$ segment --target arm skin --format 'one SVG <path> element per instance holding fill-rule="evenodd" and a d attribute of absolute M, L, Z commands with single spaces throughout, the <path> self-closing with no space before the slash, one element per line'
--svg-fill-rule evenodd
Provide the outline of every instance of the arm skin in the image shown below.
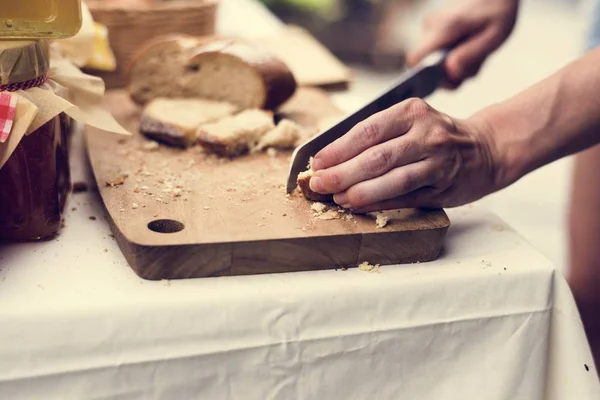
<path fill-rule="evenodd" d="M 542 166 L 561 158 L 580 151 L 600 142 L 600 49 L 595 49 L 551 76 L 505 102 L 486 108 L 473 117 L 485 120 L 497 145 L 498 161 L 498 176 L 500 185 L 509 184 L 526 174 Z"/>

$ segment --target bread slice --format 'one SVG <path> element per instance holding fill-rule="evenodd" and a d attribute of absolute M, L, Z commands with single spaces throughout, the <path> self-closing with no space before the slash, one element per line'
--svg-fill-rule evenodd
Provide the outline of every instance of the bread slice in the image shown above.
<path fill-rule="evenodd" d="M 233 116 L 224 118 L 216 122 L 203 125 L 197 131 L 198 144 L 210 152 L 223 157 L 233 157 L 242 155 L 246 153 L 251 149 L 256 147 L 263 135 L 275 128 L 272 112 L 255 109 L 249 109 Z"/>
<path fill-rule="evenodd" d="M 313 130 L 305 128 L 288 119 L 284 119 L 279 122 L 275 128 L 265 134 L 261 139 L 255 149 L 259 151 L 267 148 L 286 149 L 292 149 L 296 147 L 313 133 Z"/>
<path fill-rule="evenodd" d="M 295 93 L 297 85 L 295 78 L 289 68 L 275 56 L 239 39 L 233 39 L 214 37 L 202 39 L 196 39 L 180 35 L 157 39 L 147 46 L 134 59 L 129 70 L 129 93 L 135 102 L 142 104 L 156 97 L 171 97 L 202 98 L 229 102 L 245 109 L 255 108 L 273 110 L 286 101 Z"/>
<path fill-rule="evenodd" d="M 236 104 L 245 109 L 257 108 L 273 110 L 282 104 L 294 94 L 297 85 L 294 77 L 288 67 L 275 56 L 247 43 L 236 41 L 226 43 L 222 42 L 209 43 L 198 47 L 196 54 L 190 58 L 188 66 L 188 73 L 182 77 L 183 84 L 186 96 L 195 96 L 230 102 Z"/>
<path fill-rule="evenodd" d="M 169 35 L 162 35 L 150 40 L 133 56 L 128 69 L 128 82 L 127 89 L 133 101 L 140 105 L 144 105 L 153 99 L 163 97 L 181 97 L 182 89 L 178 80 L 184 73 L 186 64 L 191 50 L 197 48 L 201 42 L 198 38 L 180 34 L 173 34 Z"/>
<path fill-rule="evenodd" d="M 299 174 L 297 180 L 298 185 L 301 192 L 305 198 L 312 201 L 323 202 L 333 202 L 333 195 L 327 194 L 326 195 L 314 192 L 310 188 L 310 181 L 314 173 L 312 167 L 309 167 L 309 169 Z"/>
<path fill-rule="evenodd" d="M 143 111 L 140 122 L 140 131 L 145 135 L 158 141 L 179 147 L 189 147 L 195 143 L 197 131 L 201 125 L 212 122 L 231 115 L 238 111 L 237 107 L 228 103 L 197 99 L 178 99 L 158 98 L 149 102 Z"/>

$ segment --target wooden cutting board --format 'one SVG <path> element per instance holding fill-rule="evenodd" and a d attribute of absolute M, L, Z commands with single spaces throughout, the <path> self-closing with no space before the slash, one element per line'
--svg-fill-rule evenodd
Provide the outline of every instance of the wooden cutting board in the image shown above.
<path fill-rule="evenodd" d="M 136 133 L 129 138 L 88 127 L 86 134 L 89 159 L 118 244 L 134 271 L 142 278 L 154 280 L 284 272 L 353 267 L 365 261 L 371 264 L 395 264 L 430 261 L 437 258 L 450 222 L 443 210 L 418 210 L 410 209 L 385 212 L 390 222 L 383 228 L 376 227 L 375 215 L 353 216 L 335 211 L 319 216 L 311 208 L 312 204 L 299 194 L 286 196 L 285 185 L 290 153 L 256 154 L 233 160 L 222 160 L 202 153 L 199 149 L 179 150 L 161 146 L 157 149 L 148 148 L 148 142 Z M 318 89 L 302 89 L 284 108 L 286 115 L 298 121 L 317 123 L 342 114 L 331 103 L 326 95 Z M 122 92 L 108 92 L 106 100 L 107 106 L 121 123 L 133 132 L 137 132 L 138 110 Z"/>

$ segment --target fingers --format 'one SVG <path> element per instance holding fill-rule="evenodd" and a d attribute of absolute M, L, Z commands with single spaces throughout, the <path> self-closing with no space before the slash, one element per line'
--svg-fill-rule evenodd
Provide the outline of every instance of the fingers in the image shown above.
<path fill-rule="evenodd" d="M 425 31 L 425 35 L 419 44 L 412 50 L 406 54 L 406 63 L 411 66 L 416 64 L 429 54 L 435 51 L 451 45 L 459 41 L 464 34 L 464 26 L 460 20 L 450 21 L 453 19 L 440 14 L 436 14 L 426 19 L 423 27 Z M 449 28 L 451 24 L 453 29 Z"/>
<path fill-rule="evenodd" d="M 482 31 L 457 47 L 449 54 L 446 63 L 446 68 L 447 78 L 451 86 L 456 86 L 465 80 L 477 74 L 488 55 L 496 49 L 499 44 L 498 35 L 495 28 L 491 27 Z"/>
<path fill-rule="evenodd" d="M 368 149 L 352 159 L 324 170 L 316 171 L 310 182 L 311 190 L 322 194 L 338 193 L 346 190 L 357 183 L 375 178 L 384 174 L 397 167 L 419 161 L 423 152 L 420 141 L 406 135 L 403 135 Z"/>
<path fill-rule="evenodd" d="M 388 109 L 378 113 L 358 124 L 343 136 L 326 147 L 314 156 L 312 166 L 315 171 L 326 169 L 345 162 L 357 156 L 366 150 L 396 137 L 403 135 L 411 129 L 414 120 L 431 111 L 429 105 L 421 99 L 414 98 L 404 101 Z"/>
<path fill-rule="evenodd" d="M 434 188 L 421 188 L 408 194 L 362 207 L 352 209 L 352 212 L 356 214 L 363 214 L 378 211 L 391 210 L 407 208 L 442 208 L 444 205 L 436 200 L 437 192 Z"/>
<path fill-rule="evenodd" d="M 476 27 L 469 22 L 461 18 L 459 14 L 451 13 L 447 11 L 443 10 L 426 19 L 424 25 L 425 35 L 416 48 L 408 52 L 406 56 L 408 65 L 412 66 L 416 64 L 426 56 L 437 50 L 452 46 L 470 35 L 474 31 Z"/>
<path fill-rule="evenodd" d="M 344 192 L 339 193 L 334 196 L 334 201 L 338 204 L 345 208 L 355 209 L 378 203 L 401 196 L 434 184 L 436 180 L 436 175 L 435 170 L 430 162 L 422 161 L 394 169 L 376 178 L 361 182 L 351 187 Z"/>

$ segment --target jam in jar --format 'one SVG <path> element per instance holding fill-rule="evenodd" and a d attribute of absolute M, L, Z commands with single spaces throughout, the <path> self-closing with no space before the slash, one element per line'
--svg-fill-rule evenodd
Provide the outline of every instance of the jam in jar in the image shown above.
<path fill-rule="evenodd" d="M 0 241 L 20 241 L 46 239 L 53 237 L 60 231 L 63 213 L 71 187 L 69 163 L 69 150 L 71 120 L 66 114 L 62 113 L 55 116 L 32 132 L 24 135 L 10 156 L 0 168 Z M 48 71 L 48 44 L 42 41 L 26 41 L 8 44 L 0 41 L 0 71 L 15 71 L 0 77 L 0 93 L 8 93 L 30 89 L 43 82 Z M 15 57 L 22 50 L 24 57 Z M 11 50 L 2 52 L 3 46 Z M 35 104 L 39 108 L 45 104 Z"/>

